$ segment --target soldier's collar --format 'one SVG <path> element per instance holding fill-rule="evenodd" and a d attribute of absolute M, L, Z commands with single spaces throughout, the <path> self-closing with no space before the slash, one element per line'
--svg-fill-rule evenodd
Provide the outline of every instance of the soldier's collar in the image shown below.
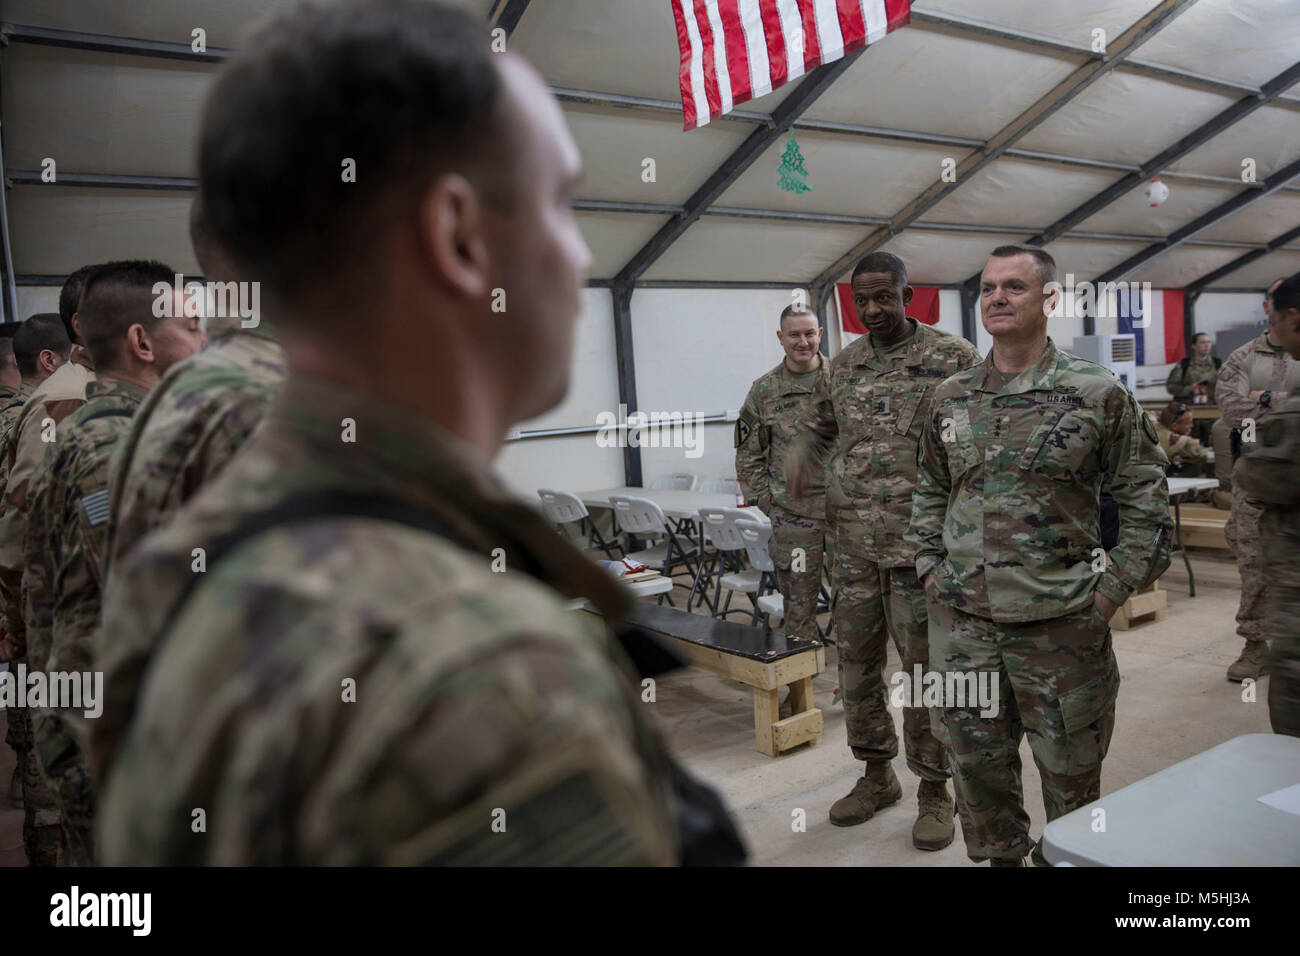
<path fill-rule="evenodd" d="M 785 390 L 810 393 L 816 390 L 816 384 L 819 379 L 814 379 L 812 385 L 808 385 L 799 381 L 795 376 L 819 372 L 825 376 L 828 366 L 828 359 L 819 353 L 819 365 L 807 373 L 796 373 L 788 368 L 784 356 L 776 369 L 777 376 L 782 382 Z"/>
<path fill-rule="evenodd" d="M 1027 369 L 1010 377 L 1001 389 L 993 389 L 988 380 L 996 370 L 992 348 L 986 356 L 983 365 L 983 370 L 972 386 L 973 390 L 1006 394 L 1018 394 L 1031 391 L 1043 390 L 1050 392 L 1055 389 L 1055 375 L 1061 355 L 1050 336 L 1047 339 L 1047 347 L 1037 363 L 1031 369 Z M 1010 387 L 1014 381 L 1016 387 Z"/>

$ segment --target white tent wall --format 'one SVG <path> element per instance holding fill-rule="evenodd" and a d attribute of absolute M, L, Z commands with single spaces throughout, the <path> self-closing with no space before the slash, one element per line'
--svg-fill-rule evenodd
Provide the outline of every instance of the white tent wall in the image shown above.
<path fill-rule="evenodd" d="M 56 286 L 20 286 L 16 289 L 18 305 L 18 314 L 20 318 L 25 319 L 34 314 L 46 312 L 57 312 L 60 288 Z"/>
<path fill-rule="evenodd" d="M 608 289 L 584 289 L 581 312 L 575 331 L 572 374 L 567 398 L 554 409 L 517 427 L 523 433 L 539 429 L 595 426 L 599 412 L 618 410 L 618 389 L 612 301 Z M 527 500 L 537 501 L 536 489 L 547 487 L 574 491 L 624 485 L 623 450 L 598 446 L 596 433 L 567 436 L 524 438 L 507 442 L 496 463 L 497 471 L 507 485 Z M 509 320 L 509 311 L 499 318 Z"/>

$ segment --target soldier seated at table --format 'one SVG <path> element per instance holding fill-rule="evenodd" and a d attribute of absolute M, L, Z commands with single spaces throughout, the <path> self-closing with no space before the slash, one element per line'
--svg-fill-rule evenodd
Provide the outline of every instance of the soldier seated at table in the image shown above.
<path fill-rule="evenodd" d="M 1196 438 L 1192 437 L 1193 415 L 1189 406 L 1182 402 L 1175 400 L 1167 404 L 1157 415 L 1156 429 L 1161 447 L 1169 458 L 1171 464 L 1167 472 L 1169 477 L 1202 477 L 1208 475 L 1209 457 L 1207 450 Z"/>

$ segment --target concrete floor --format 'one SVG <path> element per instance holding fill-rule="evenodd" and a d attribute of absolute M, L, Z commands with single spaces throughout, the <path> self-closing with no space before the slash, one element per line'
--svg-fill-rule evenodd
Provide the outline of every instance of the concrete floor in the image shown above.
<path fill-rule="evenodd" d="M 751 690 L 745 686 L 693 668 L 657 682 L 657 701 L 651 709 L 676 752 L 695 773 L 719 787 L 738 818 L 756 865 L 969 866 L 959 833 L 953 845 L 940 852 L 920 852 L 910 846 L 917 785 L 901 754 L 894 764 L 905 793 L 902 802 L 856 828 L 836 828 L 827 821 L 828 806 L 849 791 L 862 766 L 850 757 L 845 741 L 843 709 L 830 703 L 836 684 L 835 649 L 828 647 L 826 671 L 814 680 L 816 702 L 823 712 L 826 730 L 821 742 L 773 759 L 754 748 Z M 1103 793 L 1109 793 L 1240 734 L 1269 731 L 1266 677 L 1254 703 L 1242 703 L 1240 686 L 1225 681 L 1225 670 L 1242 648 L 1233 623 L 1240 592 L 1236 566 L 1228 552 L 1202 549 L 1192 554 L 1199 596 L 1190 600 L 1182 561 L 1177 559 L 1160 583 L 1169 594 L 1169 607 L 1160 620 L 1113 634 L 1122 678 L 1116 728 L 1103 775 Z M 0 866 L 24 865 L 20 810 L 11 809 L 4 797 L 15 759 L 7 745 L 0 748 Z M 1045 823 L 1038 775 L 1027 743 L 1022 746 L 1025 794 L 1035 838 Z M 793 832 L 794 811 L 804 810 L 807 832 Z M 891 647 L 888 674 L 899 664 Z M 673 598 L 682 607 L 685 592 L 679 587 Z M 901 711 L 894 716 L 901 733 Z"/>

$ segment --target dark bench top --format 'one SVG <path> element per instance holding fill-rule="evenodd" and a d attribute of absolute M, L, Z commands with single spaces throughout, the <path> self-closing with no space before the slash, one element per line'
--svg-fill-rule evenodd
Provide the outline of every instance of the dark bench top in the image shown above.
<path fill-rule="evenodd" d="M 653 633 L 686 641 L 694 644 L 762 662 L 770 662 L 812 650 L 821 644 L 787 637 L 774 631 L 766 633 L 762 627 L 723 621 L 673 608 L 649 604 L 639 604 L 631 617 L 631 622 Z"/>

